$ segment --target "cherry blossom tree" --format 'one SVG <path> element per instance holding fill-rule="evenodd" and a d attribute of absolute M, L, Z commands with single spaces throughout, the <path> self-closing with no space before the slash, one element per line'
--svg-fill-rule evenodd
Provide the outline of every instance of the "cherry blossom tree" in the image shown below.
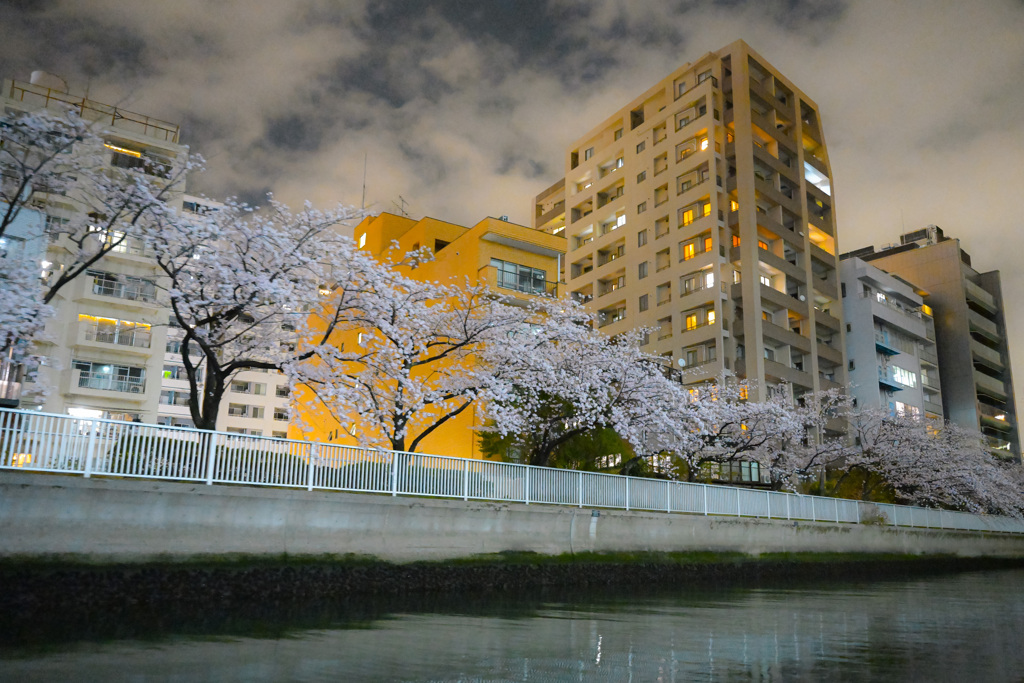
<path fill-rule="evenodd" d="M 385 261 L 369 272 L 355 306 L 340 316 L 333 300 L 323 308 L 336 321 L 334 342 L 308 345 L 310 356 L 306 362 L 291 365 L 293 380 L 307 389 L 334 420 L 345 426 L 354 421 L 359 425 L 353 434 L 363 444 L 416 452 L 426 437 L 476 404 L 486 373 L 481 373 L 477 357 L 484 349 L 502 345 L 511 333 L 527 325 L 529 310 L 507 304 L 483 286 L 453 286 L 421 281 L 400 273 L 394 264 Z M 424 258 L 426 254 L 410 254 L 412 260 Z"/>
<path fill-rule="evenodd" d="M 146 228 L 145 239 L 165 280 L 163 286 L 173 325 L 182 329 L 181 356 L 189 384 L 191 417 L 199 429 L 214 429 L 222 399 L 232 377 L 241 370 L 283 370 L 313 355 L 312 349 L 328 340 L 345 314 L 351 310 L 358 292 L 379 267 L 373 259 L 336 231 L 335 227 L 362 214 L 346 207 L 324 212 L 307 205 L 296 213 L 274 199 L 261 211 L 234 201 L 206 214 L 168 213 Z M 310 311 L 326 294 L 332 298 L 331 314 L 314 316 L 318 324 L 312 327 Z"/>
<path fill-rule="evenodd" d="M 639 347 L 642 330 L 610 338 L 591 328 L 593 317 L 569 300 L 549 301 L 539 312 L 534 325 L 513 335 L 502 344 L 490 346 L 480 354 L 487 376 L 483 414 L 489 422 L 483 428 L 504 436 L 514 435 L 527 464 L 549 466 L 554 449 L 579 435 L 601 429 L 612 429 L 642 457 L 648 457 L 659 449 L 665 432 L 683 436 L 678 424 L 670 419 L 671 412 L 681 399 L 679 386 L 665 377 L 661 361 L 642 352 Z"/>

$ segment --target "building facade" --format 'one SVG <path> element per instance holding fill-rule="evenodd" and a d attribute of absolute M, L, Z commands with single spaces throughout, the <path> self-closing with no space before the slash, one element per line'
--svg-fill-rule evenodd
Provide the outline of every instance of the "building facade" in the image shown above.
<path fill-rule="evenodd" d="M 872 265 L 913 282 L 928 293 L 923 299 L 933 309 L 942 400 L 945 418 L 964 427 L 980 430 L 984 434 L 993 453 L 1002 458 L 1020 460 L 1021 450 L 999 271 L 979 272 L 972 267 L 970 255 L 961 248 L 959 240 L 946 237 L 938 226 L 929 227 L 901 235 L 899 245 L 877 250 L 871 247 L 853 253 Z"/>
<path fill-rule="evenodd" d="M 535 197 L 534 228 L 567 237 L 564 277 L 569 293 L 598 313 L 601 330 L 612 335 L 641 326 L 655 329 L 645 349 L 686 370 L 687 381 L 702 382 L 728 371 L 748 380 L 755 391 L 787 381 L 796 395 L 845 385 L 844 330 L 839 293 L 836 231 L 828 157 L 817 107 L 812 100 L 741 40 L 679 68 L 574 142 L 565 153 L 566 177 Z"/>
<path fill-rule="evenodd" d="M 843 254 L 841 262 L 841 291 L 846 329 L 846 346 L 850 387 L 849 391 L 861 409 L 881 408 L 896 413 L 921 416 L 941 420 L 943 416 L 939 373 L 937 364 L 935 326 L 930 307 L 924 304 L 919 288 L 858 258 Z"/>
<path fill-rule="evenodd" d="M 488 218 L 469 228 L 427 217 L 420 220 L 384 213 L 363 219 L 352 231 L 357 244 L 377 257 L 400 257 L 408 252 L 425 248 L 434 254 L 433 260 L 420 263 L 415 268 L 403 268 L 402 272 L 416 279 L 458 286 L 467 282 L 474 285 L 483 284 L 513 304 L 527 302 L 536 296 L 558 296 L 558 278 L 560 259 L 565 249 L 564 238 L 500 219 Z M 482 458 L 476 427 L 480 419 L 475 412 L 468 410 L 453 418 L 423 439 L 418 450 L 427 453 L 438 453 L 458 457 Z M 298 388 L 295 405 L 305 430 L 292 426 L 293 437 L 333 443 L 356 443 L 359 416 L 353 415 L 349 424 L 342 424 L 318 407 L 318 403 Z M 354 332 L 341 338 L 345 344 L 359 345 L 358 333 Z"/>

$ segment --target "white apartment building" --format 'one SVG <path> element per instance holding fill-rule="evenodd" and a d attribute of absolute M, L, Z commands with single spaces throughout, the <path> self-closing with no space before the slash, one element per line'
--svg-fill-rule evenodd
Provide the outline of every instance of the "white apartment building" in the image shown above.
<path fill-rule="evenodd" d="M 930 308 L 924 303 L 920 288 L 846 253 L 842 258 L 840 271 L 844 319 L 847 327 L 845 336 L 851 394 L 856 398 L 858 407 L 888 409 L 892 414 L 900 413 L 942 419 L 943 415 L 935 337 L 935 327 Z"/>
<path fill-rule="evenodd" d="M 1 377 L 0 394 L 20 395 L 19 407 L 80 416 L 185 426 L 192 425 L 179 349 L 181 334 L 170 323 L 169 311 L 160 298 L 161 276 L 142 243 L 130 238 L 59 292 L 53 303 L 56 311 L 36 345 L 43 362 L 22 376 Z M 6 111 L 29 111 L 43 107 L 74 108 L 84 118 L 95 122 L 108 143 L 108 163 L 114 167 L 142 168 L 146 173 L 164 173 L 187 156 L 187 147 L 179 143 L 179 126 L 69 93 L 61 80 L 37 72 L 31 81 L 5 80 L 0 102 Z M 247 371 L 233 379 L 216 423 L 219 430 L 267 436 L 286 437 L 288 425 L 288 382 L 277 372 Z M 46 252 L 45 268 L 58 267 L 72 246 L 54 238 L 48 226 L 72 218 L 80 209 L 71 192 L 67 196 L 37 192 L 33 196 L 34 210 L 23 210 L 20 224 L 6 234 L 7 241 L 0 248 L 23 255 L 28 248 Z M 187 211 L 214 211 L 217 203 L 184 194 L 184 186 L 175 188 L 169 199 Z"/>

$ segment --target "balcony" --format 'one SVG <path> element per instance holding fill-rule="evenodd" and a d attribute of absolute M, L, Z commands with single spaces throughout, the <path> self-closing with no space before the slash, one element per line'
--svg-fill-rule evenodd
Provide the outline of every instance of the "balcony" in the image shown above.
<path fill-rule="evenodd" d="M 479 282 L 500 293 L 510 293 L 514 296 L 524 295 L 533 296 L 544 296 L 557 297 L 558 283 L 534 278 L 524 279 L 511 272 L 500 270 L 496 267 L 488 265 L 478 270 L 478 278 Z"/>
<path fill-rule="evenodd" d="M 878 383 L 885 389 L 891 391 L 900 391 L 904 389 L 903 385 L 895 380 L 893 370 L 892 368 L 878 368 Z"/>
<path fill-rule="evenodd" d="M 972 281 L 964 279 L 965 293 L 969 302 L 974 304 L 991 314 L 997 313 L 998 309 L 994 296 Z"/>
<path fill-rule="evenodd" d="M 142 401 L 145 394 L 145 378 L 127 377 L 110 373 L 73 369 L 71 377 L 71 385 L 72 391 L 83 390 L 88 394 L 94 391 L 105 393 L 109 392 L 123 394 L 125 398 Z"/>
<path fill-rule="evenodd" d="M 923 406 L 925 411 L 933 414 L 939 416 L 943 416 L 943 410 L 941 404 L 931 401 L 926 398 L 923 402 Z"/>
<path fill-rule="evenodd" d="M 890 342 L 889 335 L 885 332 L 876 330 L 874 335 L 876 351 L 884 355 L 889 356 L 899 355 L 900 351 Z"/>
<path fill-rule="evenodd" d="M 1008 458 L 1012 457 L 1016 458 L 1015 454 L 1012 453 L 1012 445 L 1010 441 L 989 435 L 985 435 L 985 440 L 989 449 L 995 452 L 997 456 Z"/>
<path fill-rule="evenodd" d="M 935 352 L 927 349 L 921 348 L 919 351 L 919 359 L 922 363 L 937 367 L 937 356 Z"/>
<path fill-rule="evenodd" d="M 1000 353 L 996 350 L 992 349 L 977 341 L 972 339 L 971 342 L 971 351 L 974 362 L 978 363 L 998 372 L 1002 372 L 1005 367 Z"/>
<path fill-rule="evenodd" d="M 1013 430 L 1014 426 L 1011 420 L 1012 416 L 1002 409 L 984 404 L 979 404 L 979 413 L 982 425 L 1001 431 L 1009 431 Z"/>
<path fill-rule="evenodd" d="M 81 338 L 88 342 L 129 347 L 136 349 L 147 350 L 151 347 L 152 335 L 151 327 L 147 325 L 130 326 L 118 325 L 103 325 L 93 324 L 83 322 L 80 331 Z"/>
<path fill-rule="evenodd" d="M 1002 400 L 1005 400 L 1008 396 L 1002 381 L 975 370 L 974 377 L 976 388 L 978 393 Z"/>
<path fill-rule="evenodd" d="M 980 334 L 991 341 L 998 342 L 1002 340 L 998 330 L 996 323 L 985 318 L 971 309 L 968 314 L 970 332 Z"/>

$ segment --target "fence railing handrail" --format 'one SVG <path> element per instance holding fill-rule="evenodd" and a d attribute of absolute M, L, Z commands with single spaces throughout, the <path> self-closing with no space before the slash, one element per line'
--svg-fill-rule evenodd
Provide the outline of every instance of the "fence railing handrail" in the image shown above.
<path fill-rule="evenodd" d="M 356 492 L 615 509 L 845 523 L 880 522 L 896 526 L 998 532 L 1024 534 L 1024 520 L 913 506 L 878 503 L 733 486 L 654 479 L 366 447 L 93 418 L 0 408 L 0 469 L 139 478 Z"/>

